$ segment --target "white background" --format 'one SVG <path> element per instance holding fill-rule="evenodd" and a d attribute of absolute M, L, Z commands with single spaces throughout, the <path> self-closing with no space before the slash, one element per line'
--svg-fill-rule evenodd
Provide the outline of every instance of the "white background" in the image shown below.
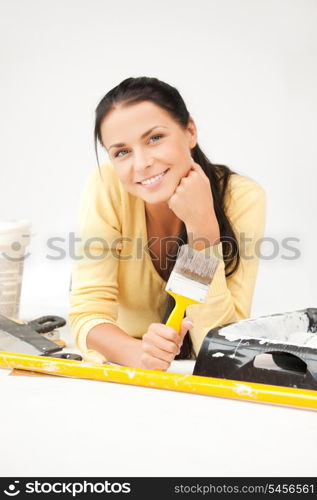
<path fill-rule="evenodd" d="M 21 317 L 55 313 L 65 315 L 68 304 L 68 289 L 72 263 L 70 257 L 57 261 L 48 260 L 46 242 L 51 236 L 66 238 L 68 233 L 76 230 L 79 200 L 86 178 L 96 165 L 93 144 L 94 109 L 105 93 L 125 78 L 132 76 L 155 76 L 179 88 L 198 127 L 200 144 L 212 161 L 227 164 L 237 172 L 252 177 L 266 189 L 268 206 L 266 236 L 276 239 L 281 247 L 283 237 L 299 238 L 300 259 L 294 261 L 282 260 L 283 248 L 274 260 L 261 260 L 252 316 L 316 306 L 316 261 L 317 57 L 317 1 L 310 0 L 162 0 L 158 2 L 90 0 L 0 0 L 0 139 L 0 170 L 1 174 L 0 219 L 26 218 L 31 220 L 34 234 L 25 268 L 22 296 Z M 313 475 L 315 440 L 314 413 L 145 389 L 88 382 L 38 378 L 2 377 L 4 406 L 0 425 L 4 451 L 2 469 L 4 475 L 121 475 Z M 44 446 L 41 437 L 47 430 L 52 438 Z M 34 422 L 21 427 L 21 416 L 26 410 L 25 422 Z"/>
<path fill-rule="evenodd" d="M 139 0 L 114 2 L 103 0 L 1 0 L 0 24 L 1 78 L 0 109 L 0 155 L 1 177 L 0 218 L 26 218 L 31 220 L 34 235 L 25 269 L 22 297 L 22 312 L 41 303 L 49 311 L 67 308 L 69 278 L 72 264 L 70 257 L 55 261 L 47 259 L 46 255 L 57 256 L 45 243 L 52 236 L 66 238 L 62 245 L 68 255 L 68 233 L 76 230 L 79 199 L 87 176 L 96 165 L 93 144 L 94 109 L 105 93 L 125 78 L 132 76 L 156 76 L 178 88 L 198 126 L 200 144 L 212 161 L 226 164 L 239 173 L 252 177 L 265 188 L 268 202 L 266 236 L 277 240 L 279 251 L 274 259 L 261 261 L 253 307 L 253 316 L 317 306 L 315 257 L 316 253 L 317 65 L 317 2 L 313 0 L 180 0 L 153 2 Z M 282 248 L 282 240 L 287 237 L 300 238 L 296 245 L 302 254 L 298 260 L 284 260 L 281 256 L 294 254 Z M 272 244 L 263 245 L 263 253 L 272 254 Z"/>

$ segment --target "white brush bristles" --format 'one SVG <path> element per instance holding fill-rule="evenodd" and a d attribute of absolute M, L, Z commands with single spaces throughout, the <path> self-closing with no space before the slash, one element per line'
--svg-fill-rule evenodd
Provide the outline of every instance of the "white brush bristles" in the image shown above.
<path fill-rule="evenodd" d="M 210 285 L 214 276 L 220 261 L 216 257 L 207 255 L 186 245 L 182 245 L 180 248 L 173 271 L 183 275 L 193 280 L 197 281 L 206 285 Z"/>

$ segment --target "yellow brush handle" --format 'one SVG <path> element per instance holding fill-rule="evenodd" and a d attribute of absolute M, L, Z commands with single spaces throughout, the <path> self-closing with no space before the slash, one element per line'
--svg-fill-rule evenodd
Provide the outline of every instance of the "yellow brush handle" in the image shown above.
<path fill-rule="evenodd" d="M 0 351 L 0 367 L 21 369 L 62 376 L 88 379 L 154 388 L 183 392 L 266 403 L 291 406 L 306 409 L 317 409 L 317 391 L 291 388 L 256 383 L 244 382 L 200 376 L 171 373 L 157 370 L 147 370 L 106 364 L 100 365 L 70 360 L 31 355 L 27 355 Z"/>
<path fill-rule="evenodd" d="M 183 319 L 186 308 L 190 305 L 194 304 L 198 304 L 201 302 L 196 301 L 169 291 L 167 292 L 174 298 L 176 303 L 174 308 L 169 317 L 166 323 L 166 325 L 171 327 L 179 333 L 180 331 L 181 323 Z"/>

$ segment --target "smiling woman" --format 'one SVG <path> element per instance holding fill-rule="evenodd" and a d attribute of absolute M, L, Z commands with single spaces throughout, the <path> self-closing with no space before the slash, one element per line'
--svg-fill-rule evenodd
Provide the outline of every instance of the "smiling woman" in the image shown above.
<path fill-rule="evenodd" d="M 129 366 L 166 370 L 175 357 L 189 358 L 198 353 L 206 329 L 249 317 L 258 264 L 255 245 L 263 235 L 265 198 L 263 189 L 252 180 L 232 172 L 228 167 L 211 163 L 198 146 L 196 125 L 177 89 L 155 78 L 127 78 L 104 96 L 96 110 L 95 135 L 96 155 L 98 141 L 106 149 L 110 161 L 92 172 L 83 194 L 80 218 L 81 243 L 80 257 L 73 270 L 70 298 L 69 320 L 78 346 L 86 359 L 103 362 L 107 360 Z M 165 291 L 166 282 L 173 268 L 179 247 L 185 243 L 198 250 L 217 256 L 221 260 L 204 304 L 189 306 L 179 333 L 164 324 L 173 306 L 173 299 Z"/>

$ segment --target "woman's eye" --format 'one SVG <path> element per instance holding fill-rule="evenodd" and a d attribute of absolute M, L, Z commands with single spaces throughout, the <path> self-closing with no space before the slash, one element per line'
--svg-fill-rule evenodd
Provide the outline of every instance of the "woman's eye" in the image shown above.
<path fill-rule="evenodd" d="M 155 139 L 159 138 L 157 139 L 159 139 L 163 137 L 161 134 L 159 134 L 152 136 L 150 139 L 150 140 Z M 155 140 L 154 142 L 156 142 Z"/>
<path fill-rule="evenodd" d="M 126 150 L 121 150 L 117 152 L 116 152 L 114 156 L 116 157 L 123 156 L 119 153 L 124 153 L 128 151 Z"/>
<path fill-rule="evenodd" d="M 115 158 L 125 156 L 125 155 L 128 151 L 126 148 L 125 150 L 121 150 L 117 151 L 114 155 Z M 164 136 L 161 134 L 157 134 L 151 137 L 150 137 L 149 141 L 155 140 L 152 142 L 158 142 L 156 141 L 160 139 Z"/>

